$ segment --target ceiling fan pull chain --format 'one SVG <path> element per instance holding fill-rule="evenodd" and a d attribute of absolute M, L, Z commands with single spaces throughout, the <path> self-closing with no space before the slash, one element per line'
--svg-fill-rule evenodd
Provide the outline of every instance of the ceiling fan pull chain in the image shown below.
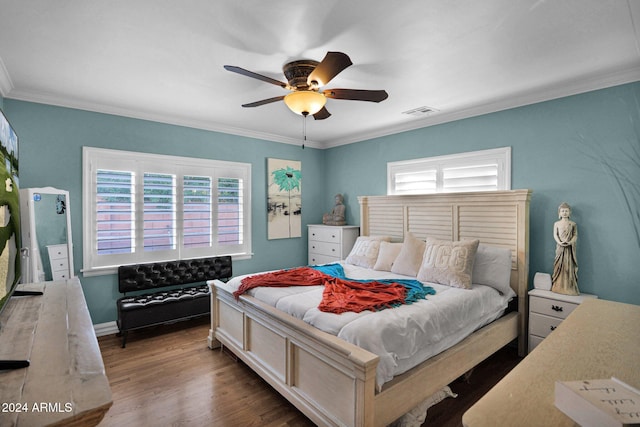
<path fill-rule="evenodd" d="M 303 112 L 303 137 L 302 150 L 303 148 L 304 150 L 307 137 L 306 139 L 306 121 L 308 114 L 307 112 Z"/>

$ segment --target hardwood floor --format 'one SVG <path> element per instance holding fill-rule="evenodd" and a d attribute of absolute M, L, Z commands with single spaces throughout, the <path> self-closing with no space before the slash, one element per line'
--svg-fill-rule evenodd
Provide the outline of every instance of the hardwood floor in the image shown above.
<path fill-rule="evenodd" d="M 245 365 L 219 350 L 213 351 L 207 348 L 208 318 L 204 318 L 170 325 L 133 331 L 129 335 L 126 348 L 122 350 L 120 338 L 112 334 L 98 339 L 113 395 L 113 405 L 99 426 L 274 426 L 311 426 L 315 425 Z M 428 411 L 426 426 L 461 426 L 462 413 L 520 361 L 515 350 L 507 347 L 477 367 L 467 382 L 459 380 L 451 385 L 453 391 L 459 395 L 456 399 L 448 398 Z"/>
<path fill-rule="evenodd" d="M 517 365 L 522 360 L 517 354 L 517 346 L 507 346 L 494 354 L 476 367 L 468 378 L 460 378 L 449 385 L 453 392 L 457 394 L 457 398 L 448 398 L 430 408 L 427 412 L 427 417 L 423 426 L 454 427 L 462 427 L 462 415 L 478 400 L 485 394 L 501 379 Z"/>

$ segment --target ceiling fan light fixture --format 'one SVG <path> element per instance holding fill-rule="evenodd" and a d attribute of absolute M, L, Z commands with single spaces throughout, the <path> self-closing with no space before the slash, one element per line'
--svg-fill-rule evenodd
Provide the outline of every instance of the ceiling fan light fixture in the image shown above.
<path fill-rule="evenodd" d="M 293 112 L 300 115 L 305 115 L 305 113 L 312 115 L 316 113 L 322 109 L 326 102 L 326 97 L 322 94 L 316 91 L 298 90 L 299 91 L 294 91 L 288 94 L 284 97 L 284 101 L 288 108 Z"/>

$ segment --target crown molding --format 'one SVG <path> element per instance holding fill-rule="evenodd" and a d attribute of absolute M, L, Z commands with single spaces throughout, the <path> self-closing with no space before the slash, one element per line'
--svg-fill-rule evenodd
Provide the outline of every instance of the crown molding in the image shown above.
<path fill-rule="evenodd" d="M 321 142 L 308 140 L 304 143 L 307 148 L 326 149 L 374 139 L 382 137 L 463 119 L 547 101 L 629 83 L 640 81 L 640 65 L 635 64 L 627 68 L 593 76 L 589 76 L 558 83 L 543 89 L 538 88 L 486 103 L 475 105 L 449 112 L 441 111 L 423 119 L 410 121 L 397 125 L 376 129 L 358 134 Z M 10 77 L 0 57 L 0 95 L 6 98 L 114 115 L 217 132 L 250 138 L 301 146 L 301 140 L 264 132 L 258 132 L 207 121 L 181 118 L 154 113 L 104 105 L 43 93 L 15 90 Z"/>
<path fill-rule="evenodd" d="M 210 131 L 269 141 L 301 146 L 301 139 L 291 138 L 264 132 L 258 132 L 208 121 L 187 119 L 155 113 L 105 105 L 44 93 L 16 90 L 12 90 L 4 97 L 17 100 L 37 103 L 119 116 L 162 123 Z M 307 140 L 304 147 L 320 149 L 324 148 L 323 144 L 312 140 Z"/>
<path fill-rule="evenodd" d="M 514 95 L 487 103 L 471 106 L 450 112 L 438 112 L 426 118 L 412 121 L 359 134 L 333 141 L 328 141 L 322 145 L 325 149 L 373 139 L 445 123 L 510 109 L 566 97 L 634 82 L 640 81 L 640 65 L 635 64 L 628 68 L 603 74 L 565 81 L 542 89 L 534 88 L 529 91 Z"/>

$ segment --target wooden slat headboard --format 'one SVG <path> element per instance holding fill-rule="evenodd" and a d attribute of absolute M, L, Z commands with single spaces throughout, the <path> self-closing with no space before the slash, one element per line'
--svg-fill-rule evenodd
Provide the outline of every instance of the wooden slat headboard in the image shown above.
<path fill-rule="evenodd" d="M 447 240 L 456 240 L 479 239 L 481 243 L 508 248 L 512 251 L 512 263 L 511 286 L 518 296 L 518 309 L 520 313 L 520 346 L 525 345 L 526 331 L 529 252 L 529 209 L 531 190 L 510 190 L 510 191 L 391 196 L 359 196 L 361 236 L 376 235 L 391 236 L 393 241 L 402 242 L 407 231 L 424 240 L 429 237 Z"/>

